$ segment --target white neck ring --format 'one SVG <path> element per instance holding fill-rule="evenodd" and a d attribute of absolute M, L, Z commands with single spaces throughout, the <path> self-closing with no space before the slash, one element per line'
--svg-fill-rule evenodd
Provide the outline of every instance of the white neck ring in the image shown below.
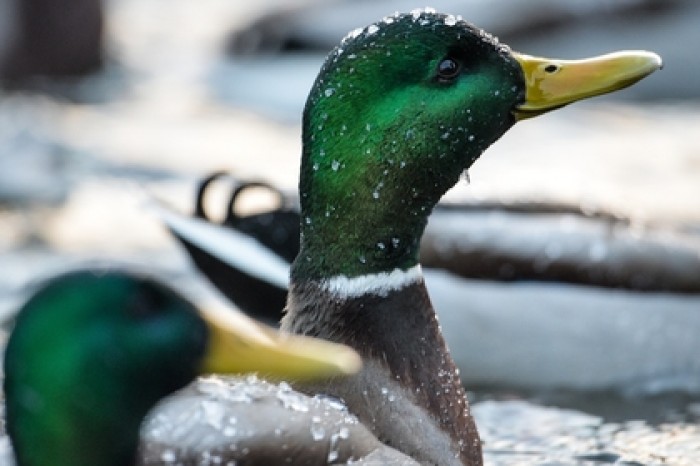
<path fill-rule="evenodd" d="M 336 296 L 346 298 L 354 298 L 369 294 L 383 297 L 387 296 L 390 292 L 399 290 L 410 285 L 422 282 L 423 278 L 422 270 L 419 264 L 407 270 L 403 270 L 398 268 L 390 272 L 383 272 L 358 276 L 350 278 L 344 275 L 339 275 L 322 281 L 321 286 L 324 290 Z"/>

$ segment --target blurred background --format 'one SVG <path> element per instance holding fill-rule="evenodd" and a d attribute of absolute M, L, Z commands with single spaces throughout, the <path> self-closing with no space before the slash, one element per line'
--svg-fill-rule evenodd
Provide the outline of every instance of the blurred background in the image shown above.
<path fill-rule="evenodd" d="M 183 212 L 192 212 L 197 181 L 214 170 L 225 170 L 242 179 L 261 179 L 292 193 L 296 188 L 300 149 L 300 118 L 306 94 L 325 56 L 349 30 L 366 25 L 396 11 L 406 11 L 426 5 L 393 0 L 235 2 L 231 0 L 0 0 L 0 287 L 0 314 L 11 315 L 36 280 L 77 264 L 118 262 L 146 268 L 182 285 L 198 279 L 190 261 L 147 206 L 150 195 L 164 199 Z M 628 220 L 628 227 L 643 237 L 648 230 L 672 246 L 683 245 L 686 263 L 700 260 L 700 60 L 696 48 L 700 43 L 700 2 L 689 0 L 459 0 L 430 2 L 439 11 L 457 14 L 494 34 L 518 52 L 560 58 L 579 58 L 622 49 L 648 49 L 662 55 L 665 69 L 627 90 L 570 107 L 517 125 L 470 169 L 470 182 L 462 182 L 447 196 L 452 201 L 547 202 L 579 206 L 585 211 L 605 211 Z M 700 367 L 694 365 L 689 378 L 665 391 L 663 380 L 634 395 L 605 387 L 527 390 L 491 384 L 473 393 L 482 403 L 518 398 L 560 408 L 572 407 L 616 423 L 642 418 L 653 427 L 663 423 L 682 427 L 694 444 L 672 447 L 699 455 L 697 429 L 686 427 L 700 419 Z M 659 319 L 663 320 L 666 304 L 680 300 L 700 314 L 700 291 L 654 295 Z M 225 185 L 209 197 L 213 212 L 223 215 L 228 194 Z M 694 351 L 695 347 L 669 349 L 672 354 Z M 700 275 L 685 277 L 700 287 Z M 688 314 L 679 313 L 681 327 Z"/>

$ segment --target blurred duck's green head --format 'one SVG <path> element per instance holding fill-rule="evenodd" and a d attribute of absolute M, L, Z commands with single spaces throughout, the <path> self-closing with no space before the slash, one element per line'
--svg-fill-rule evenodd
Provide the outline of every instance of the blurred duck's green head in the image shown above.
<path fill-rule="evenodd" d="M 304 379 L 351 373 L 359 368 L 359 359 L 354 352 L 343 346 L 300 337 L 278 336 L 273 330 L 262 327 L 230 310 L 223 312 L 201 311 L 168 288 L 150 279 L 121 272 L 100 272 L 82 271 L 55 278 L 36 293 L 20 310 L 5 353 L 5 389 L 7 412 L 7 428 L 20 466 L 35 465 L 117 465 L 134 464 L 140 423 L 147 412 L 158 400 L 189 383 L 197 374 L 211 372 L 238 373 L 259 370 L 263 375 Z"/>
<path fill-rule="evenodd" d="M 515 53 L 491 35 L 451 15 L 419 10 L 406 14 L 398 14 L 349 34 L 327 59 L 308 97 L 303 120 L 303 153 L 300 183 L 302 211 L 302 250 L 293 267 L 294 278 L 321 278 L 340 274 L 349 276 L 403 269 L 416 265 L 420 237 L 432 207 L 484 150 L 520 119 L 528 118 L 587 97 L 619 89 L 637 81 L 659 67 L 658 56 L 645 52 L 628 52 L 581 61 L 546 60 Z"/>

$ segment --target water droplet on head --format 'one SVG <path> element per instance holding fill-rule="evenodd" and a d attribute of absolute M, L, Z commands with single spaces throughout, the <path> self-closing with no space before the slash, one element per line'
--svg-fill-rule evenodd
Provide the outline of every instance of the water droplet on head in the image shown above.
<path fill-rule="evenodd" d="M 462 179 L 468 184 L 470 184 L 470 176 L 467 168 L 462 173 Z"/>
<path fill-rule="evenodd" d="M 363 30 L 362 28 L 357 28 L 351 31 L 350 31 L 346 37 L 353 39 L 357 37 L 362 34 Z"/>

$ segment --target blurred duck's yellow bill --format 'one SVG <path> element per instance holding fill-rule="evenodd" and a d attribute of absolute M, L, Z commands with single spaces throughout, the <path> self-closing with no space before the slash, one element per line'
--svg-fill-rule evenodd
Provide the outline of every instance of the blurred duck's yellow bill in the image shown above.
<path fill-rule="evenodd" d="M 283 333 L 257 322 L 240 313 L 214 306 L 201 311 L 209 329 L 209 343 L 201 369 L 201 373 L 256 373 L 266 378 L 304 381 L 353 374 L 361 368 L 361 359 L 357 353 L 347 346 L 309 337 Z"/>

